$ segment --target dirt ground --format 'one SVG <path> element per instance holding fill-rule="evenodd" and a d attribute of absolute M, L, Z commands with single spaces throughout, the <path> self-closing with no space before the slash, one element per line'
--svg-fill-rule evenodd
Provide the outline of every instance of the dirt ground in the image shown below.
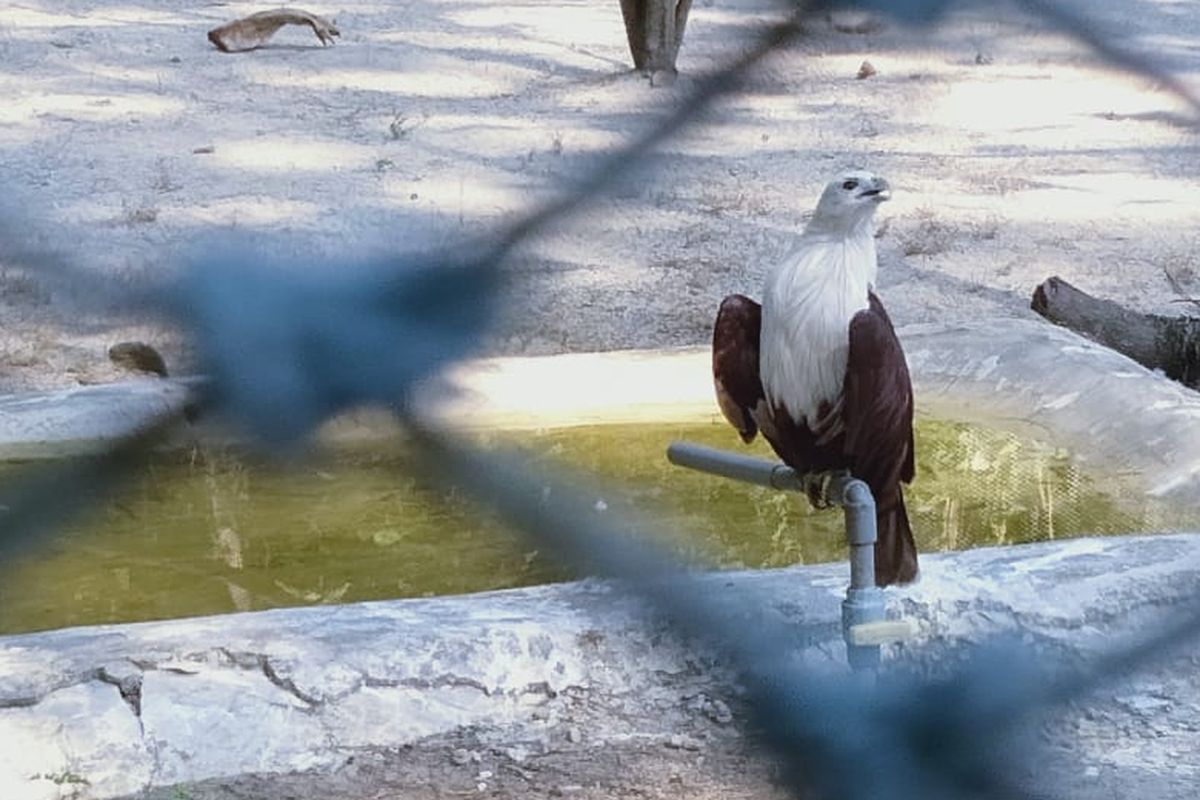
<path fill-rule="evenodd" d="M 596 741 L 586 721 L 587 696 L 582 692 L 573 700 L 579 707 L 572 718 L 576 724 L 559 725 L 545 738 L 530 742 L 506 737 L 503 731 L 461 731 L 392 750 L 369 749 L 349 757 L 344 766 L 331 772 L 244 776 L 159 789 L 146 794 L 143 800 L 264 800 L 337 798 L 341 800 L 381 800 L 395 798 L 430 800 L 449 797 L 560 797 L 594 800 L 599 798 L 678 797 L 784 798 L 787 794 L 774 785 L 775 765 L 753 754 L 736 726 L 669 712 L 670 727 L 655 732 L 633 731 L 624 739 Z"/>
<path fill-rule="evenodd" d="M 682 99 L 699 75 L 731 58 L 775 11 L 767 0 L 696 0 L 674 85 L 658 89 L 630 72 L 617 0 L 425 0 L 312 2 L 301 7 L 335 19 L 344 34 L 335 46 L 321 49 L 306 30 L 285 28 L 272 47 L 245 54 L 218 53 L 204 37 L 209 28 L 266 6 L 244 2 L 17 0 L 0 7 L 0 147 L 5 165 L 5 245 L 54 247 L 74 266 L 100 276 L 114 294 L 165 275 L 199 251 L 198 237 L 222 226 L 256 237 L 266 252 L 312 270 L 341 269 L 346 258 L 451 243 L 502 225 L 586 172 L 598 155 L 628 140 Z M 510 262 L 520 278 L 503 322 L 486 344 L 490 353 L 525 354 L 695 344 L 705 341 L 717 302 L 731 290 L 758 295 L 765 271 L 800 226 L 825 181 L 845 166 L 864 166 L 889 178 L 896 191 L 880 214 L 881 291 L 897 324 L 1025 315 L 1033 286 L 1056 273 L 1092 293 L 1146 310 L 1180 314 L 1199 291 L 1200 141 L 1184 106 L 1144 80 L 1106 71 L 1090 53 L 1008 7 L 988 4 L 923 33 L 888 24 L 867 33 L 846 33 L 818 20 L 801 43 L 760 66 L 745 92 L 722 102 L 637 176 Z M 395 751 L 365 753 L 333 775 L 252 776 L 156 791 L 159 800 L 492 796 L 631 797 L 771 797 L 769 766 L 747 755 L 735 730 L 695 716 L 675 720 L 667 738 L 592 745 L 564 730 L 560 746 L 519 759 L 471 731 Z M 0 263 L 0 391 L 71 385 L 117 379 L 105 349 L 117 341 L 142 338 L 161 347 L 174 372 L 188 371 L 187 343 L 155 323 L 113 318 L 95 291 L 47 284 L 11 259 Z M 1200 1 L 1088 3 L 1128 46 L 1146 49 L 1200 90 Z M 1192 797 L 1189 782 L 1133 769 L 1114 775 L 1073 772 L 1068 746 L 1065 771 L 1080 797 Z M 1088 735 L 1077 726 L 1049 730 L 1050 741 L 1103 743 L 1115 728 L 1107 722 Z M 866 59 L 877 74 L 855 78 Z"/>
<path fill-rule="evenodd" d="M 516 735 L 503 729 L 462 730 L 393 749 L 367 748 L 349 754 L 337 769 L 277 775 L 243 775 L 155 789 L 123 800 L 438 800 L 457 797 L 601 799 L 606 798 L 782 800 L 789 796 L 779 762 L 767 757 L 743 725 L 745 709 L 733 698 L 720 714 L 711 713 L 716 698 L 681 689 L 678 705 L 657 709 L 649 729 L 644 708 L 632 713 L 628 733 L 613 735 L 612 708 L 600 714 L 587 690 L 573 690 L 556 703 L 562 721 L 531 740 L 528 724 Z M 1014 790 L 1013 797 L 1053 797 L 1062 800 L 1189 800 L 1196 796 L 1195 742 L 1194 709 L 1174 701 L 1195 696 L 1190 687 L 1196 659 L 1184 657 L 1140 676 L 1159 688 L 1153 696 L 1124 692 L 1053 713 L 1030 728 L 1038 744 L 1030 759 L 1003 764 L 998 778 Z M 600 739 L 592 734 L 598 726 L 611 733 Z M 599 726 L 589 723 L 596 715 L 604 719 Z"/>
<path fill-rule="evenodd" d="M 454 242 L 501 225 L 587 170 L 597 155 L 628 140 L 683 97 L 698 75 L 730 58 L 771 14 L 768 0 L 701 0 L 693 10 L 676 84 L 658 89 L 630 71 L 617 2 L 498 3 L 493 0 L 312 3 L 307 9 L 336 19 L 344 36 L 323 49 L 306 29 L 286 28 L 266 50 L 221 54 L 204 37 L 209 28 L 262 7 L 251 3 L 107 2 L 100 0 L 25 0 L 0 8 L 0 82 L 8 97 L 0 116 L 9 242 L 56 247 L 75 266 L 98 275 L 115 296 L 203 251 L 200 235 L 224 227 L 258 238 L 264 251 L 308 269 L 342 269 L 348 257 Z M 706 340 L 716 304 L 730 290 L 758 294 L 764 271 L 798 228 L 824 182 L 842 167 L 861 165 L 891 178 L 896 196 L 881 212 L 881 290 L 897 324 L 1025 314 L 1031 289 L 1056 273 L 1088 291 L 1145 309 L 1179 313 L 1181 295 L 1196 289 L 1197 143 L 1182 104 L 1142 80 L 1104 71 L 1089 53 L 1004 6 L 958 14 L 927 33 L 888 24 L 866 35 L 841 32 L 819 20 L 804 41 L 758 68 L 745 92 L 722 103 L 636 177 L 510 262 L 521 279 L 487 352 L 515 354 L 692 344 Z M 0 269 L 0 388 L 12 390 L 104 381 L 119 376 L 104 354 L 112 342 L 139 337 L 160 346 L 175 372 L 188 371 L 186 344 L 153 324 L 111 317 L 94 286 L 74 291 L 17 270 L 11 258 Z M 1200 89 L 1199 2 L 1091 4 L 1130 46 L 1144 47 Z M 855 78 L 864 59 L 877 70 L 870 79 Z"/>

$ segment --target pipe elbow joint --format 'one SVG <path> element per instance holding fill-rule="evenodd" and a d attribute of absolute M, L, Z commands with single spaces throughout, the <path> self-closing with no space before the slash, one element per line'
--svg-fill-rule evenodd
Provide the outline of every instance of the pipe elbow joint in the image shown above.
<path fill-rule="evenodd" d="M 846 483 L 843 491 L 844 501 L 844 506 L 857 510 L 874 511 L 875 502 L 869 486 L 862 480 L 855 478 Z"/>
<path fill-rule="evenodd" d="M 869 487 L 864 481 L 857 479 L 850 479 L 843 488 L 843 503 L 847 519 L 847 536 L 851 547 L 861 547 L 875 544 L 877 537 L 875 514 L 876 508 L 875 502 Z"/>

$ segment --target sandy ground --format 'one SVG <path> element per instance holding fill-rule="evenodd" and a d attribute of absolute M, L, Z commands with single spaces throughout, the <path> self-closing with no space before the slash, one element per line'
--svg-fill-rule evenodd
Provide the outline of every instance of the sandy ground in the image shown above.
<path fill-rule="evenodd" d="M 599 153 L 625 142 L 684 96 L 698 74 L 733 56 L 770 13 L 766 0 L 700 0 L 692 15 L 676 85 L 661 89 L 630 73 L 617 2 L 468 1 L 311 3 L 305 8 L 337 19 L 344 35 L 335 47 L 322 49 L 307 30 L 288 27 L 268 50 L 236 55 L 218 53 L 203 36 L 211 26 L 263 7 L 249 3 L 26 1 L 0 7 L 0 140 L 6 177 L 5 205 L 23 213 L 14 235 L 54 246 L 115 289 L 168 272 L 216 225 L 263 236 L 267 250 L 313 269 L 340 269 L 346 257 L 453 242 L 497 227 L 585 171 Z M 839 168 L 859 164 L 890 177 L 897 191 L 881 215 L 881 289 L 897 323 L 1025 314 L 1031 288 L 1052 273 L 1135 307 L 1178 313 L 1180 295 L 1200 286 L 1193 258 L 1200 152 L 1181 105 L 1144 81 L 1100 70 L 1088 53 L 1002 5 L 992 13 L 961 13 L 927 34 L 890 26 L 868 35 L 845 34 L 816 23 L 806 41 L 762 65 L 743 94 L 720 103 L 699 127 L 663 148 L 661 157 L 569 225 L 540 240 L 510 264 L 521 275 L 504 323 L 486 345 L 491 353 L 533 353 L 689 344 L 705 341 L 717 301 L 730 290 L 757 294 L 764 271 L 798 228 L 824 182 Z M 174 370 L 187 370 L 184 344 L 151 326 L 113 319 L 86 293 L 45 288 L 8 264 L 0 268 L 0 388 L 16 389 L 108 380 L 116 376 L 104 353 L 117 340 L 143 337 L 161 346 Z M 1144 0 L 1104 19 L 1200 87 L 1200 2 Z M 864 58 L 878 70 L 869 80 L 855 77 Z"/>
<path fill-rule="evenodd" d="M 336 19 L 344 37 L 323 50 L 306 30 L 287 29 L 264 51 L 220 54 L 204 38 L 208 28 L 265 6 L 176 0 L 15 0 L 0 7 L 0 136 L 7 207 L 24 215 L 11 234 L 54 247 L 115 289 L 169 272 L 214 225 L 262 236 L 268 250 L 310 269 L 340 269 L 346 257 L 446 243 L 498 227 L 588 169 L 598 154 L 627 141 L 679 101 L 701 73 L 737 53 L 772 12 L 765 0 L 696 0 L 675 85 L 661 89 L 630 73 L 617 0 L 423 0 L 312 2 L 301 7 Z M 1200 292 L 1197 240 L 1200 146 L 1182 105 L 1145 81 L 1104 71 L 1087 52 L 1003 5 L 960 15 L 921 35 L 892 25 L 862 36 L 815 23 L 807 40 L 760 67 L 745 92 L 716 106 L 701 126 L 666 146 L 653 164 L 576 220 L 535 243 L 509 265 L 521 276 L 505 320 L 486 345 L 489 353 L 538 353 L 702 343 L 717 303 L 729 291 L 757 294 L 765 270 L 800 225 L 824 182 L 841 167 L 864 166 L 890 178 L 896 197 L 881 211 L 881 289 L 897 323 L 1024 315 L 1033 286 L 1055 273 L 1089 291 L 1148 311 L 1181 312 L 1180 293 Z M 474 744 L 453 740 L 370 757 L 378 762 L 331 778 L 244 779 L 165 791 L 168 798 L 536 796 L 767 796 L 766 768 L 726 747 L 710 753 L 635 743 L 604 756 L 578 745 L 544 767 L 496 766 L 490 785 L 479 764 L 455 765 L 454 751 Z M 113 380 L 105 348 L 122 339 L 145 338 L 160 346 L 175 370 L 187 370 L 187 347 L 167 330 L 108 316 L 92 294 L 47 288 L 12 264 L 0 264 L 0 390 Z M 1147 48 L 1200 89 L 1200 1 L 1140 0 L 1103 12 L 1128 45 Z M 1080 797 L 1192 797 L 1187 783 L 1133 769 L 1118 776 L 1074 775 Z M 1104 743 L 1121 729 L 1109 723 L 1048 733 L 1052 741 Z M 861 61 L 870 60 L 878 74 L 856 80 Z M 679 722 L 678 730 L 709 738 L 709 731 Z"/>
<path fill-rule="evenodd" d="M 532 740 L 526 725 L 519 736 L 503 729 L 466 729 L 396 748 L 362 748 L 337 769 L 276 775 L 243 775 L 155 789 L 123 800 L 435 800 L 458 797 L 602 799 L 606 798 L 780 800 L 795 796 L 785 791 L 780 763 L 768 757 L 741 725 L 746 710 L 728 693 L 732 720 L 710 713 L 713 699 L 681 684 L 677 705 L 657 708 L 658 728 L 647 730 L 645 708 L 632 714 L 628 735 L 593 736 L 594 727 L 611 732 L 615 718 L 612 709 L 600 713 L 604 724 L 593 725 L 597 712 L 587 691 L 570 692 L 554 702 L 559 723 Z M 1152 693 L 1128 691 L 1113 701 L 1084 702 L 1034 723 L 1030 731 L 1040 745 L 1032 759 L 1011 762 L 997 778 L 1017 791 L 1010 796 L 1057 798 L 1061 800 L 1193 800 L 1196 785 L 1194 708 L 1172 702 L 1195 694 L 1190 687 L 1197 662 L 1191 657 L 1171 660 L 1156 670 L 1140 672 L 1140 680 L 1158 688 Z M 624 702 L 635 704 L 639 698 L 631 694 Z"/>

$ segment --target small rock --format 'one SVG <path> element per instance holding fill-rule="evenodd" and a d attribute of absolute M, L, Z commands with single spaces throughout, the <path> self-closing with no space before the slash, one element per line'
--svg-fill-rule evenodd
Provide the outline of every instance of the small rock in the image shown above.
<path fill-rule="evenodd" d="M 977 65 L 988 65 L 992 64 L 994 59 L 990 56 L 983 53 L 977 52 L 974 59 L 974 63 Z"/>
<path fill-rule="evenodd" d="M 181 58 L 177 56 L 173 56 L 168 59 L 169 63 L 177 64 L 181 63 Z"/>
<path fill-rule="evenodd" d="M 864 60 L 860 66 L 856 76 L 857 79 L 861 80 L 869 78 L 877 74 L 877 71 L 869 60 Z"/>
<path fill-rule="evenodd" d="M 470 751 L 464 748 L 458 748 L 453 751 L 451 755 L 451 761 L 456 765 L 462 766 L 467 764 L 472 760 Z"/>
<path fill-rule="evenodd" d="M 569 742 L 577 744 L 581 742 L 583 738 L 581 730 L 577 726 L 572 726 L 567 729 L 566 737 Z"/>
<path fill-rule="evenodd" d="M 478 780 L 483 781 L 490 779 L 494 775 L 493 771 L 489 770 L 481 770 L 477 776 Z"/>
<path fill-rule="evenodd" d="M 713 700 L 706 712 L 710 719 L 720 724 L 727 724 L 731 722 L 733 718 L 732 713 L 727 704 L 720 700 Z"/>
<path fill-rule="evenodd" d="M 660 70 L 653 72 L 650 76 L 650 83 L 652 87 L 665 87 L 674 84 L 677 78 L 677 72 L 673 70 Z"/>
<path fill-rule="evenodd" d="M 698 740 L 690 736 L 681 734 L 672 734 L 664 743 L 665 746 L 671 749 L 694 751 L 700 750 L 702 745 Z"/>
<path fill-rule="evenodd" d="M 211 154 L 215 153 L 215 146 L 210 145 L 194 148 L 192 151 L 193 154 Z"/>
<path fill-rule="evenodd" d="M 140 224 L 149 224 L 157 221 L 158 211 L 156 208 L 148 207 L 140 207 L 129 211 L 126 215 L 125 220 L 129 225 Z"/>
<path fill-rule="evenodd" d="M 146 343 L 138 341 L 116 343 L 108 349 L 108 357 L 116 365 L 134 371 L 154 374 L 164 378 L 168 376 L 165 361 L 156 349 Z"/>
<path fill-rule="evenodd" d="M 857 136 L 868 138 L 872 138 L 878 136 L 878 130 L 871 119 L 865 116 L 858 118 L 858 130 L 855 132 Z"/>

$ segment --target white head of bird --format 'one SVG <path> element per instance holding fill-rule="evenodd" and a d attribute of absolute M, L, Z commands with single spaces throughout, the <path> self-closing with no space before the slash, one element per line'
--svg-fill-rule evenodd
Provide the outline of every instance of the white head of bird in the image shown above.
<path fill-rule="evenodd" d="M 843 173 L 825 187 L 806 230 L 806 235 L 821 235 L 835 237 L 849 237 L 858 234 L 873 235 L 872 221 L 874 213 L 880 203 L 890 199 L 890 186 L 885 179 L 863 170 L 854 170 Z"/>
<path fill-rule="evenodd" d="M 760 342 L 760 373 L 768 402 L 785 407 L 794 420 L 815 419 L 822 402 L 834 402 L 842 389 L 848 355 L 848 327 L 854 315 L 869 306 L 868 294 L 876 284 L 877 266 L 873 216 L 879 204 L 891 196 L 887 181 L 867 171 L 855 170 L 841 174 L 827 185 L 807 226 L 793 248 L 769 274 L 765 285 Z"/>

